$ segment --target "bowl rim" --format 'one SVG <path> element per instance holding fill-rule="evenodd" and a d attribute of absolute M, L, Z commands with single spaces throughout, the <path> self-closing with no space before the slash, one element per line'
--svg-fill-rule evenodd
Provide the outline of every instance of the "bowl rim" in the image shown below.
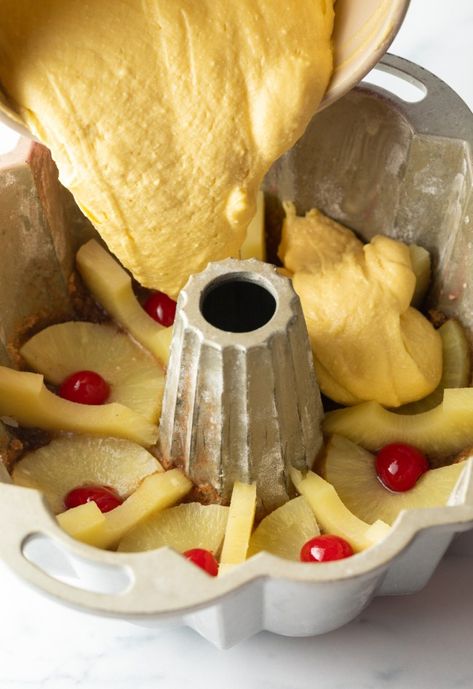
<path fill-rule="evenodd" d="M 374 52 L 366 51 L 365 56 L 365 60 L 361 62 L 349 77 L 340 78 L 336 71 L 341 68 L 335 64 L 334 68 L 334 72 L 325 94 L 317 111 L 318 112 L 326 108 L 350 91 L 354 87 L 370 72 L 386 53 L 398 33 L 405 18 L 410 5 L 410 0 L 396 0 L 387 17 L 385 23 L 389 22 L 389 30 L 386 31 L 383 38 L 378 44 Z"/>
<path fill-rule="evenodd" d="M 393 3 L 384 23 L 389 22 L 389 28 L 386 32 L 374 51 L 366 51 L 365 59 L 349 77 L 340 79 L 338 73 L 334 82 L 334 76 L 339 68 L 335 63 L 334 72 L 324 96 L 316 112 L 319 112 L 327 107 L 340 98 L 357 85 L 380 60 L 387 51 L 397 34 L 406 16 L 411 0 L 392 0 Z M 6 97 L 0 90 L 0 123 L 4 124 L 24 137 L 34 141 L 39 141 L 28 129 L 10 106 Z"/>

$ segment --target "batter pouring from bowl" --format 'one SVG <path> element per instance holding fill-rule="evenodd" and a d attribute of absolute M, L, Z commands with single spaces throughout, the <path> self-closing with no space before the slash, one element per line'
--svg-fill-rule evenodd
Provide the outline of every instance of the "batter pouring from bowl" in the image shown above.
<path fill-rule="evenodd" d="M 199 272 L 209 261 L 236 254 L 254 211 L 258 187 L 269 166 L 300 137 L 322 99 L 332 73 L 332 34 L 334 15 L 332 0 L 173 0 L 90 0 L 3 0 L 0 10 L 0 82 L 3 102 L 51 150 L 63 181 L 113 252 L 145 287 L 155 287 L 175 297 L 191 273 Z"/>

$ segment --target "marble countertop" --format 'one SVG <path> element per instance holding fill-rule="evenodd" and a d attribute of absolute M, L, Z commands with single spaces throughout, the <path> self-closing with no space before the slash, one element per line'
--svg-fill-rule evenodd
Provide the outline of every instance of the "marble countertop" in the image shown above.
<path fill-rule="evenodd" d="M 187 628 L 156 632 L 132 626 L 124 622 L 98 618 L 64 608 L 40 596 L 15 578 L 4 566 L 0 566 L 0 689 L 65 689 L 76 687 L 91 689 L 177 689 L 219 687 L 226 689 L 402 689 L 470 689 L 473 685 L 473 666 L 471 633 L 473 621 L 473 558 L 451 553 L 442 562 L 425 590 L 409 597 L 376 599 L 358 619 L 344 628 L 321 637 L 294 639 L 263 633 L 227 651 L 219 651 Z M 473 109 L 473 3 L 469 0 L 411 0 L 411 8 L 391 51 L 418 63 L 445 79 Z M 9 134 L 0 129 L 0 150 L 8 145 Z"/>
<path fill-rule="evenodd" d="M 450 556 L 443 561 L 426 589 L 416 595 L 375 599 L 361 617 L 343 628 L 320 637 L 290 638 L 262 633 L 226 651 L 219 651 L 188 628 L 157 632 L 132 626 L 124 622 L 97 618 L 64 608 L 37 595 L 0 566 L 0 615 L 0 689 L 71 689 L 79 686 L 88 689 L 297 689 L 469 689 L 473 686 L 472 634 L 473 608 L 473 558 Z"/>

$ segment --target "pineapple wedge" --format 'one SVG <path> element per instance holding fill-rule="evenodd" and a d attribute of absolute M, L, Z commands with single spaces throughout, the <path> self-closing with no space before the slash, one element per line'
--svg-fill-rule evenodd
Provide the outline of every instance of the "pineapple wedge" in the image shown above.
<path fill-rule="evenodd" d="M 72 510 L 67 511 L 60 516 L 60 524 L 66 524 L 66 530 L 72 535 L 73 531 L 80 536 L 82 541 L 94 546 L 105 549 L 114 549 L 127 533 L 155 515 L 158 511 L 163 510 L 173 505 L 186 495 L 192 487 L 191 481 L 177 468 L 169 471 L 157 473 L 147 476 L 133 493 L 119 506 L 103 515 L 105 519 L 92 530 L 82 529 L 80 521 L 75 521 L 74 516 L 66 517 Z"/>
<path fill-rule="evenodd" d="M 414 293 L 411 302 L 414 306 L 418 307 L 422 302 L 428 290 L 431 279 L 431 259 L 430 254 L 427 250 L 420 246 L 415 244 L 408 245 L 412 269 L 416 276 L 416 284 Z"/>
<path fill-rule="evenodd" d="M 60 526 L 72 537 L 84 543 L 90 544 L 99 538 L 100 533 L 104 526 L 106 521 L 105 516 L 101 511 L 95 502 L 92 501 L 70 509 L 65 511 L 57 515 L 57 520 Z"/>
<path fill-rule="evenodd" d="M 445 458 L 473 444 L 473 388 L 445 389 L 442 403 L 429 411 L 420 414 L 404 415 L 388 411 L 376 402 L 367 402 L 348 408 L 326 413 L 323 423 L 324 433 L 341 435 L 369 450 L 374 451 L 389 443 L 400 442 L 411 444 L 427 454 L 435 466 L 445 462 Z"/>
<path fill-rule="evenodd" d="M 223 543 L 219 569 L 219 575 L 225 574 L 239 564 L 245 561 L 247 554 L 250 539 L 254 521 L 256 506 L 256 484 L 247 485 L 237 481 L 234 485 L 230 505 L 227 524 Z"/>
<path fill-rule="evenodd" d="M 248 558 L 261 551 L 265 551 L 277 556 L 291 560 L 299 560 L 301 548 L 307 541 L 320 533 L 315 517 L 305 498 L 301 496 L 293 499 L 276 509 L 262 520 L 251 536 L 248 553 Z"/>
<path fill-rule="evenodd" d="M 67 431 L 91 435 L 125 438 L 143 445 L 154 445 L 158 436 L 158 427 L 132 410 L 118 403 L 105 404 L 98 406 L 83 405 L 60 398 L 45 387 L 43 376 L 35 373 L 23 372 L 0 366 L 0 416 L 12 417 L 21 425 L 28 427 L 36 427 L 46 430 Z"/>
<path fill-rule="evenodd" d="M 470 348 L 466 334 L 460 322 L 454 319 L 449 319 L 438 329 L 442 342 L 442 375 L 439 385 L 431 394 L 418 401 L 407 404 L 395 409 L 395 413 L 408 414 L 418 414 L 429 410 L 442 403 L 444 389 L 451 388 L 468 387 L 471 377 L 471 357 Z"/>
<path fill-rule="evenodd" d="M 162 470 L 161 465 L 149 452 L 140 446 L 126 440 L 111 438 L 102 438 L 74 435 L 54 439 L 47 445 L 25 455 L 14 467 L 12 474 L 13 481 L 18 485 L 42 490 L 53 512 L 58 513 L 64 511 L 64 498 L 74 488 L 86 485 L 104 485 L 112 487 L 122 498 L 128 497 L 138 486 L 141 481 L 148 475 Z"/>
<path fill-rule="evenodd" d="M 164 510 L 128 533 L 119 545 L 118 551 L 129 552 L 144 551 L 167 546 L 171 547 L 181 553 L 193 548 L 203 548 L 217 555 L 221 548 L 227 521 L 229 508 L 217 504 L 205 505 L 194 502 L 180 505 Z"/>
<path fill-rule="evenodd" d="M 117 402 L 132 409 L 151 422 L 157 423 L 160 414 L 165 381 L 164 372 L 151 354 L 133 342 L 127 335 L 111 325 L 82 322 L 67 322 L 48 327 L 30 339 L 22 348 L 20 352 L 29 366 L 44 375 L 47 381 L 55 385 L 60 385 L 66 377 L 77 371 L 90 370 L 100 374 L 112 388 L 107 402 Z"/>
<path fill-rule="evenodd" d="M 151 517 L 156 513 L 173 505 L 185 496 L 192 489 L 192 482 L 178 469 L 173 469 L 165 472 L 156 473 L 146 477 L 132 494 L 119 506 L 104 515 L 106 519 L 103 527 L 94 535 L 94 541 L 90 544 L 103 548 L 115 548 L 127 533 Z"/>
<path fill-rule="evenodd" d="M 345 438 L 334 435 L 329 442 L 323 467 L 324 476 L 334 487 L 344 504 L 358 517 L 367 522 L 371 522 L 378 518 L 391 525 L 402 510 L 432 507 L 446 505 L 465 465 L 461 462 L 428 471 L 420 477 L 415 486 L 410 491 L 395 493 L 386 489 L 377 478 L 375 467 L 375 456 Z"/>
<path fill-rule="evenodd" d="M 266 261 L 265 235 L 264 218 L 264 193 L 260 190 L 257 195 L 256 212 L 247 229 L 246 236 L 239 253 L 240 259 L 246 259 L 255 258 L 261 261 Z"/>
<path fill-rule="evenodd" d="M 379 519 L 372 524 L 367 523 L 356 516 L 345 506 L 332 485 L 315 473 L 310 471 L 303 477 L 300 471 L 292 467 L 291 472 L 292 480 L 297 490 L 306 499 L 314 513 L 318 523 L 323 532 L 340 536 L 350 543 L 354 551 L 361 551 L 374 545 L 390 533 L 390 526 Z"/>
<path fill-rule="evenodd" d="M 121 266 L 115 258 L 95 240 L 91 240 L 80 248 L 76 256 L 77 267 L 86 285 L 97 300 L 115 321 L 126 330 L 141 344 L 160 360 L 163 365 L 167 365 L 172 334 L 172 328 L 166 328 L 162 326 L 149 316 L 139 303 L 133 291 L 131 277 Z"/>

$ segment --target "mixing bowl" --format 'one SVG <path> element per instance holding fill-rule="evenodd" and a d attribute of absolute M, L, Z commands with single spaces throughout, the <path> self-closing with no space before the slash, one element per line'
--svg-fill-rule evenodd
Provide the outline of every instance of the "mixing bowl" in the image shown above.
<path fill-rule="evenodd" d="M 402 512 L 389 536 L 377 545 L 347 560 L 315 566 L 283 560 L 262 552 L 221 578 L 212 579 L 170 549 L 131 554 L 104 552 L 76 542 L 62 532 L 37 491 L 12 485 L 5 469 L 0 475 L 0 557 L 24 580 L 56 600 L 96 614 L 114 616 L 149 626 L 188 625 L 222 648 L 264 629 L 284 635 L 309 635 L 327 632 L 353 619 L 375 595 L 412 593 L 425 585 L 455 534 L 473 528 L 473 459 L 469 459 L 447 507 Z M 274 165 L 265 180 L 270 251 L 276 246 L 282 214 L 281 200 L 292 199 L 301 213 L 315 206 L 358 231 L 366 239 L 380 232 L 428 247 L 433 257 L 435 276 L 428 300 L 450 316 L 458 316 L 473 333 L 473 286 L 468 279 L 473 265 L 473 215 L 472 170 L 473 114 L 450 88 L 420 67 L 387 55 L 380 66 L 399 79 L 407 79 L 419 88 L 419 102 L 409 103 L 378 87 L 362 84 L 317 115 L 298 144 Z M 14 152 L 0 159 L 0 314 L 0 363 L 15 364 L 11 346 L 24 326 L 74 316 L 74 304 L 70 290 L 74 250 L 94 232 L 57 180 L 57 172 L 46 149 L 23 138 Z M 0 441 L 5 448 L 10 441 L 7 426 L 0 426 Z"/>
<path fill-rule="evenodd" d="M 409 0 L 340 0 L 336 0 L 336 14 L 334 36 L 335 62 L 334 73 L 329 87 L 320 108 L 325 108 L 346 93 L 366 75 L 385 53 L 398 32 L 409 6 Z M 0 86 L 0 120 L 25 136 L 31 137 L 3 93 Z"/>

